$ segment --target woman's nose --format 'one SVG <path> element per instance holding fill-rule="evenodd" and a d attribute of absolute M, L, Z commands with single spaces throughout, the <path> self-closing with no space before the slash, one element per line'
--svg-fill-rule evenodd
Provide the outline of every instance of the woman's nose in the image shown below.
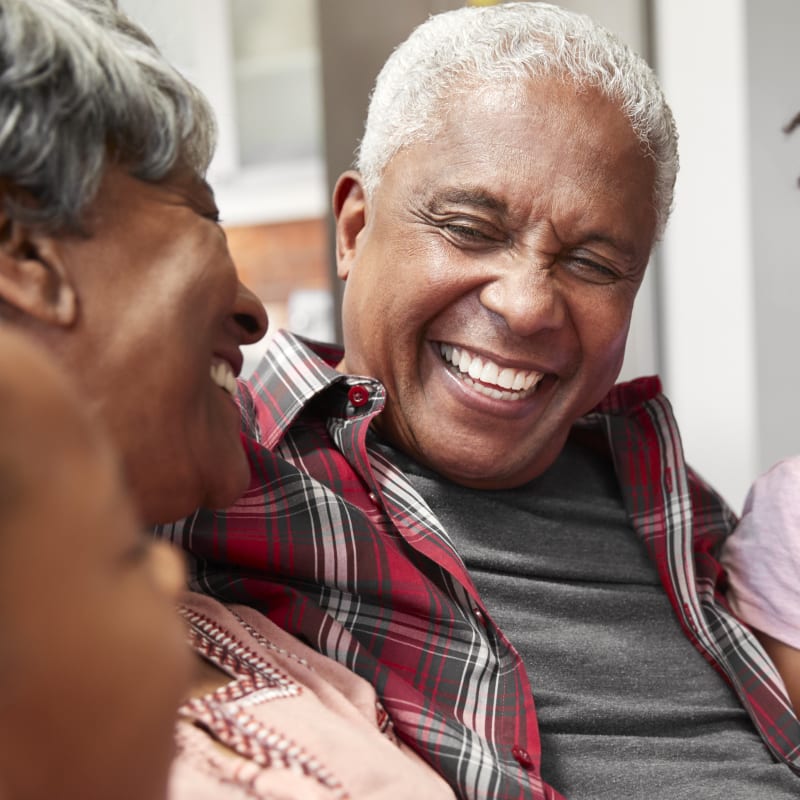
<path fill-rule="evenodd" d="M 183 552 L 168 542 L 156 540 L 151 543 L 151 559 L 153 580 L 158 590 L 170 598 L 175 598 L 186 588 L 187 576 Z"/>
<path fill-rule="evenodd" d="M 263 304 L 255 294 L 240 281 L 238 285 L 237 294 L 232 315 L 240 332 L 242 344 L 252 344 L 260 340 L 268 330 L 268 316 Z"/>

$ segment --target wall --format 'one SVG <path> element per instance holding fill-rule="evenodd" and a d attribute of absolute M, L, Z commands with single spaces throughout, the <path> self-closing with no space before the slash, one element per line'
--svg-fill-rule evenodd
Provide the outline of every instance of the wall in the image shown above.
<path fill-rule="evenodd" d="M 655 28 L 659 71 L 665 91 L 674 112 L 680 136 L 681 169 L 676 189 L 675 208 L 664 240 L 662 278 L 664 381 L 679 420 L 688 460 L 737 507 L 756 465 L 754 320 L 751 285 L 750 198 L 748 164 L 745 16 L 743 0 L 660 0 L 656 4 Z"/>
<path fill-rule="evenodd" d="M 781 130 L 800 108 L 800 4 L 795 0 L 748 0 L 745 9 L 748 67 L 747 73 L 752 235 L 752 281 L 755 321 L 755 378 L 757 425 L 757 465 L 761 471 L 781 457 L 800 452 L 800 422 L 796 419 L 800 395 L 800 355 L 796 352 L 800 341 L 800 259 L 796 233 L 800 225 L 800 129 L 788 137 Z"/>
<path fill-rule="evenodd" d="M 800 377 L 800 366 L 795 350 L 799 331 L 796 307 L 800 278 L 792 234 L 800 221 L 800 201 L 794 178 L 800 171 L 800 142 L 788 139 L 779 130 L 800 107 L 800 56 L 795 39 L 800 27 L 800 4 L 789 0 L 655 0 L 655 19 L 657 67 L 678 123 L 682 164 L 676 195 L 676 208 L 663 245 L 662 275 L 664 379 L 679 420 L 688 459 L 739 511 L 752 478 L 781 456 L 800 450 L 800 429 L 795 420 Z"/>

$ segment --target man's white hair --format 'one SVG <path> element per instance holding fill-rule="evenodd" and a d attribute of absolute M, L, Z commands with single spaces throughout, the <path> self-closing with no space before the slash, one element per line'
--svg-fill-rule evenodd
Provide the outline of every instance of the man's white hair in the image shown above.
<path fill-rule="evenodd" d="M 617 104 L 628 119 L 646 154 L 656 165 L 653 203 L 656 215 L 656 236 L 661 236 L 671 210 L 675 180 L 678 170 L 677 133 L 673 118 L 654 73 L 644 60 L 587 16 L 570 12 L 549 4 L 532 2 L 512 2 L 484 7 L 466 7 L 434 15 L 419 27 L 392 53 L 379 74 L 371 98 L 364 134 L 358 149 L 356 165 L 363 178 L 368 197 L 374 192 L 389 161 L 398 151 L 413 144 L 434 139 L 444 123 L 447 102 L 463 102 L 458 96 L 490 85 L 527 83 L 532 78 L 555 78 L 569 81 L 582 88 L 592 87 Z"/>

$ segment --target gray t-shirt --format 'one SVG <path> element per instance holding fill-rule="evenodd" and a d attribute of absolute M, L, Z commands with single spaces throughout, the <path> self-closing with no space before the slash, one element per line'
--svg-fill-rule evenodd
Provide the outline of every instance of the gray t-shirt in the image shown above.
<path fill-rule="evenodd" d="M 571 440 L 558 460 L 544 475 L 516 490 L 479 492 L 449 482 L 383 444 L 380 449 L 405 472 L 444 526 L 464 560 L 490 614 L 519 651 L 531 680 L 542 740 L 544 778 L 570 800 L 689 800 L 787 800 L 800 798 L 800 777 L 771 757 L 732 690 L 686 638 L 679 625 L 653 565 L 626 516 L 609 454 Z"/>

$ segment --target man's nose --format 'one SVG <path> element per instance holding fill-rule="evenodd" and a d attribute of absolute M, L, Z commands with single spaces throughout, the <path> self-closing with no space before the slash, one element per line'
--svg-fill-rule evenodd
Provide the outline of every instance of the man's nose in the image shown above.
<path fill-rule="evenodd" d="M 238 328 L 242 344 L 252 344 L 260 340 L 266 333 L 268 326 L 268 316 L 263 304 L 253 292 L 240 281 L 238 285 L 237 293 L 232 316 Z"/>
<path fill-rule="evenodd" d="M 529 336 L 538 332 L 557 329 L 564 324 L 567 313 L 565 302 L 554 266 L 541 259 L 527 259 L 525 264 L 521 260 L 512 264 L 504 264 L 495 277 L 482 288 L 479 299 L 484 307 L 503 318 L 510 331 L 519 336 Z"/>

